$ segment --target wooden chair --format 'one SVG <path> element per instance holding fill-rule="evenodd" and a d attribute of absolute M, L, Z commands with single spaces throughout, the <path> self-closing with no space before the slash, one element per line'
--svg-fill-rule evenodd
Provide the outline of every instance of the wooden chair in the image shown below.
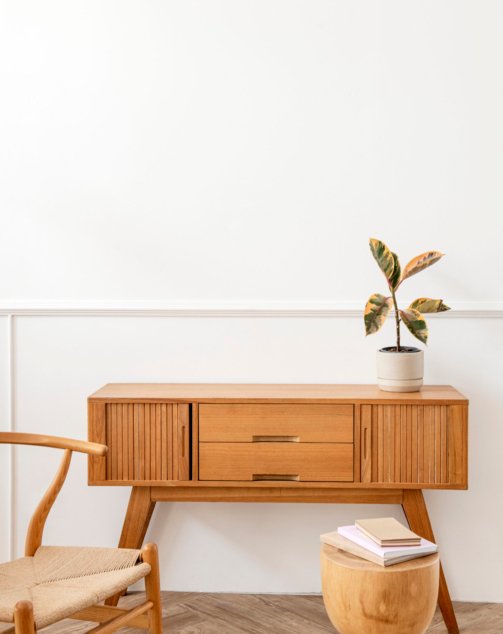
<path fill-rule="evenodd" d="M 6 631 L 18 634 L 32 634 L 38 630 L 65 618 L 101 623 L 89 631 L 95 633 L 109 633 L 127 625 L 147 629 L 153 634 L 162 634 L 162 621 L 158 557 L 156 544 L 148 544 L 141 550 L 110 548 L 54 547 L 41 545 L 45 522 L 67 475 L 73 451 L 99 456 L 106 455 L 107 447 L 99 444 L 57 437 L 20 433 L 0 432 L 0 444 L 33 445 L 63 449 L 64 453 L 58 472 L 35 511 L 28 528 L 25 546 L 25 557 L 0 565 L 0 621 L 14 624 Z M 129 610 L 100 604 L 107 598 L 122 593 L 129 585 L 145 578 L 146 601 Z"/>

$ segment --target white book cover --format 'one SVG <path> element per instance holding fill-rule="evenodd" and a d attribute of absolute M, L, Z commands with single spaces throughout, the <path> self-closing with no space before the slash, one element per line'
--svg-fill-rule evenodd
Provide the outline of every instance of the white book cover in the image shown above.
<path fill-rule="evenodd" d="M 381 547 L 371 539 L 367 537 L 354 525 L 339 527 L 337 530 L 339 534 L 364 548 L 385 559 L 387 559 L 399 556 L 421 554 L 427 554 L 434 553 L 438 551 L 437 545 L 425 539 L 421 538 L 421 542 L 419 546 L 389 546 Z"/>

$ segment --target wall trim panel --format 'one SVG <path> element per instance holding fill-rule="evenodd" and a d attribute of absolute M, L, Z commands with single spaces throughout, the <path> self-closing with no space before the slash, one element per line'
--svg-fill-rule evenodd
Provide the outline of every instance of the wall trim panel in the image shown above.
<path fill-rule="evenodd" d="M 25 409 L 24 401 L 34 380 L 43 372 L 43 366 L 28 370 L 31 359 L 41 359 L 40 351 L 46 351 L 53 341 L 45 336 L 46 332 L 57 338 L 61 332 L 62 341 L 67 341 L 68 336 L 74 337 L 82 325 L 87 341 L 95 336 L 94 320 L 98 334 L 101 329 L 106 337 L 116 324 L 113 320 L 117 318 L 118 344 L 112 350 L 123 350 L 122 343 L 136 331 L 141 332 L 148 326 L 165 333 L 170 322 L 175 330 L 194 332 L 196 337 L 203 337 L 215 327 L 217 332 L 224 331 L 227 326 L 236 327 L 231 332 L 229 341 L 234 341 L 233 336 L 245 332 L 251 322 L 250 332 L 257 336 L 262 332 L 270 333 L 273 338 L 284 326 L 287 333 L 280 346 L 289 346 L 290 337 L 295 341 L 299 331 L 306 330 L 313 333 L 314 355 L 319 353 L 318 344 L 333 326 L 341 326 L 343 337 L 345 329 L 351 330 L 362 319 L 360 307 L 355 303 L 343 302 L 330 304 L 312 303 L 297 303 L 268 305 L 264 303 L 248 304 L 205 303 L 129 302 L 54 302 L 34 300 L 29 302 L 0 302 L 0 310 L 9 317 L 3 319 L 4 344 L 3 375 L 5 382 L 2 391 L 6 398 L 4 428 L 20 429 L 38 403 Z M 468 364 L 465 350 L 459 350 L 457 329 L 445 328 L 450 333 L 446 346 L 453 344 L 456 348 L 451 362 L 454 367 L 453 383 L 463 391 L 467 387 L 470 398 L 477 408 L 474 423 L 483 423 L 477 433 L 480 437 L 475 446 L 472 461 L 478 462 L 483 456 L 489 458 L 494 452 L 494 440 L 499 434 L 498 420 L 500 403 L 497 398 L 498 378 L 494 373 L 492 363 L 485 354 L 482 358 L 473 357 Z M 438 527 L 437 531 L 440 542 L 446 539 L 446 563 L 451 566 L 451 576 L 457 571 L 466 573 L 466 580 L 457 588 L 456 600 L 501 600 L 501 593 L 494 589 L 500 587 L 496 582 L 499 572 L 488 556 L 482 561 L 488 570 L 487 583 L 480 587 L 470 582 L 469 573 L 471 564 L 469 560 L 463 565 L 455 563 L 460 544 L 446 538 L 465 511 L 459 509 L 457 492 L 445 492 L 441 495 L 431 492 L 432 517 Z M 7 486 L 14 488 L 9 491 L 11 507 L 7 508 L 10 524 L 5 526 L 10 528 L 10 535 L 5 537 L 3 552 L 20 555 L 22 547 L 22 533 L 17 532 L 25 526 L 25 515 L 28 511 L 21 495 L 22 491 L 13 479 L 15 463 L 23 458 L 15 451 L 14 461 L 9 458 L 9 470 L 5 469 L 9 482 L 2 483 L 2 491 L 8 492 Z M 452 317 L 467 318 L 467 322 L 453 322 L 452 326 L 459 325 L 469 328 L 468 337 L 475 333 L 486 332 L 490 341 L 499 328 L 499 321 L 492 319 L 481 322 L 474 320 L 480 317 L 503 317 L 503 307 L 497 302 L 481 304 L 451 302 L 459 309 L 440 316 L 441 319 Z M 212 513 L 200 504 L 195 511 L 180 504 L 172 513 L 170 529 L 157 534 L 166 545 L 195 513 L 195 520 L 191 527 L 195 532 L 191 535 L 199 535 L 205 546 L 214 543 L 211 530 L 207 531 L 205 527 L 213 522 Z M 243 591 L 261 591 L 265 589 L 254 585 L 259 578 L 267 591 L 317 591 L 317 577 L 305 582 L 294 577 L 270 582 L 258 572 L 251 582 L 244 582 Z M 472 475 L 474 486 L 478 491 L 473 503 L 486 503 L 494 493 L 494 482 L 487 480 L 487 472 L 475 470 Z M 223 575 L 215 581 L 217 587 L 211 586 L 206 578 L 200 588 L 223 592 L 228 590 L 227 577 Z M 173 563 L 183 569 L 183 561 L 176 552 L 167 550 L 162 564 L 165 568 Z M 75 351 L 64 345 L 57 347 L 57 361 L 71 359 Z M 357 512 L 343 507 L 335 515 L 339 523 L 353 521 L 351 514 Z M 233 527 L 252 518 L 252 512 L 245 509 L 239 511 L 238 519 L 230 520 Z M 171 344 L 179 351 L 178 339 L 175 335 L 155 357 L 161 359 Z M 271 317 L 270 321 L 239 322 L 230 318 L 246 316 L 267 318 Z M 179 587 L 190 587 L 190 576 L 183 572 L 175 580 Z M 102 489 L 98 503 L 108 504 L 107 499 L 115 500 L 116 493 L 111 492 L 109 499 L 106 489 Z M 232 359 L 234 352 L 230 345 L 220 368 L 227 373 L 227 360 Z M 312 528 L 303 518 L 299 529 L 306 537 Z M 320 509 L 318 519 L 329 522 L 335 521 L 325 510 Z M 121 511 L 121 503 L 114 504 L 114 516 L 110 515 L 111 526 Z M 253 357 L 258 364 L 249 366 L 256 377 L 255 367 L 260 367 L 261 349 Z M 290 356 L 284 361 L 280 359 L 273 370 L 273 375 L 277 368 L 288 367 Z M 491 519 L 496 522 L 501 514 L 496 505 L 491 512 Z M 340 321 L 311 321 L 309 318 L 328 317 Z M 361 347 L 361 354 L 371 359 L 372 350 Z M 322 373 L 332 372 L 332 361 L 321 368 Z M 213 317 L 206 322 L 194 320 L 189 321 L 189 317 Z M 300 510 L 293 512 L 292 518 L 298 520 L 305 515 Z M 95 355 L 89 356 L 86 348 L 82 348 L 83 358 L 95 360 Z M 442 363 L 438 369 L 437 376 L 443 376 L 446 369 Z M 271 549 L 262 553 L 257 552 L 266 562 Z M 134 356 L 144 343 L 141 338 L 137 347 L 133 346 Z M 110 369 L 122 373 L 122 366 L 113 364 Z M 154 317 L 155 319 L 134 320 L 136 316 Z M 226 517 L 224 508 L 221 526 L 226 526 Z M 393 510 L 393 515 L 401 519 L 400 510 Z M 305 321 L 287 321 L 291 318 L 302 317 Z M 471 527 L 465 527 L 467 531 L 477 525 L 474 518 Z M 120 319 L 127 316 L 131 317 L 131 323 Z M 301 555 L 308 561 L 307 548 Z M 227 376 L 226 381 L 233 382 L 235 376 Z M 277 534 L 270 542 L 272 549 L 275 539 L 279 539 Z M 70 395 L 68 403 L 72 403 L 75 395 Z M 346 356 L 350 348 L 342 347 Z M 53 371 L 50 376 L 57 379 L 57 373 Z M 177 589 L 175 584 L 164 589 Z M 225 549 L 225 541 L 221 540 L 221 547 Z M 271 517 L 278 518 L 270 509 Z M 66 365 L 57 365 L 65 371 Z M 185 542 L 182 549 L 190 548 Z M 286 320 L 272 318 L 284 316 Z M 245 527 L 243 535 L 249 537 Z M 146 341 L 154 341 L 153 335 Z M 313 330 L 312 324 L 320 327 Z M 38 340 L 44 336 L 44 343 Z M 243 367 L 249 367 L 247 360 Z M 155 366 L 162 369 L 163 364 Z M 229 512 L 231 517 L 236 511 Z M 183 315 L 189 315 L 186 321 Z M 37 357 L 31 357 L 36 351 Z M 168 322 L 175 317 L 179 319 Z"/>
<path fill-rule="evenodd" d="M 14 350 L 14 326 L 15 318 L 13 314 L 8 314 L 6 335 L 7 339 L 7 351 L 6 368 L 7 372 L 6 399 L 6 425 L 5 430 L 11 432 L 15 430 L 14 393 L 15 388 L 14 383 L 14 371 L 15 367 Z M 7 479 L 4 483 L 7 503 L 6 512 L 6 516 L 4 524 L 8 531 L 6 538 L 8 558 L 14 559 L 14 519 L 15 515 L 14 510 L 15 497 L 14 484 L 14 469 L 15 451 L 14 446 L 9 446 L 7 457 L 8 463 L 6 466 Z"/>

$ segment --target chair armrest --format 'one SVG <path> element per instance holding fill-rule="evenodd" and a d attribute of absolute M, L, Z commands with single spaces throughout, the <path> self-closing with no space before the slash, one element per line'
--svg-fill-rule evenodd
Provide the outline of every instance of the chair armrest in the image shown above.
<path fill-rule="evenodd" d="M 108 450 L 106 445 L 90 442 L 54 436 L 16 432 L 0 432 L 0 444 L 32 445 L 62 449 L 66 449 L 83 453 L 95 456 L 105 456 Z"/>

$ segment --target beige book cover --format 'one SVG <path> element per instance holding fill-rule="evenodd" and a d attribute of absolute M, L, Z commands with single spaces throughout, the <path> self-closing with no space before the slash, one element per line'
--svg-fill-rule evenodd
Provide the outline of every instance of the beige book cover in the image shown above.
<path fill-rule="evenodd" d="M 414 545 L 419 544 L 421 538 L 406 527 L 394 518 L 375 518 L 369 519 L 356 520 L 355 525 L 367 536 L 380 545 Z"/>
<path fill-rule="evenodd" d="M 376 564 L 386 567 L 406 561 L 431 554 L 430 552 L 422 554 L 413 554 L 398 556 L 398 555 L 393 558 L 386 559 L 362 547 L 339 534 L 336 530 L 333 532 L 324 534 L 320 536 L 321 542 L 337 548 L 355 556 L 359 557 Z"/>

